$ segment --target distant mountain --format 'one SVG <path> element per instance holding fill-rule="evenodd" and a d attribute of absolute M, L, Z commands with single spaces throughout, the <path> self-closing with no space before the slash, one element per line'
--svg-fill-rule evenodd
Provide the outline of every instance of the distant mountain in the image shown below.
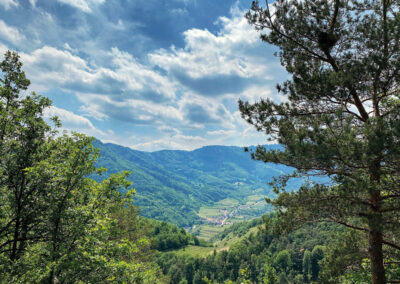
<path fill-rule="evenodd" d="M 266 196 L 271 195 L 268 183 L 275 177 L 293 170 L 281 165 L 267 164 L 255 161 L 241 147 L 221 146 L 208 146 L 192 151 L 166 150 L 154 152 L 143 152 L 113 144 L 105 143 L 96 140 L 93 145 L 100 150 L 101 156 L 98 162 L 98 166 L 102 166 L 109 169 L 109 174 L 124 170 L 128 170 L 132 172 L 129 180 L 133 181 L 136 192 L 135 203 L 140 206 L 142 215 L 151 218 L 168 221 L 181 226 L 191 226 L 200 220 L 198 214 L 201 206 L 211 206 L 215 203 L 224 199 L 229 198 L 245 203 L 247 196 L 256 194 Z M 269 149 L 278 149 L 278 145 L 269 145 Z"/>

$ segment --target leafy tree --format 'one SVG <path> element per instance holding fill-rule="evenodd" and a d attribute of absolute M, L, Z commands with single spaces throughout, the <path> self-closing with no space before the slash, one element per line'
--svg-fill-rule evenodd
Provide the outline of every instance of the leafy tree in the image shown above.
<path fill-rule="evenodd" d="M 277 278 L 276 271 L 268 259 L 265 265 L 265 269 L 264 273 L 263 282 L 265 284 L 273 284 L 277 282 Z"/>
<path fill-rule="evenodd" d="M 32 167 L 37 163 L 38 157 L 42 157 L 46 154 L 42 146 L 50 132 L 50 128 L 41 117 L 43 110 L 50 105 L 50 100 L 39 96 L 34 93 L 20 100 L 20 92 L 26 90 L 30 83 L 21 69 L 22 65 L 16 53 L 8 51 L 0 65 L 2 73 L 0 80 L 0 205 L 0 253 L 5 253 L 11 262 L 17 260 L 21 257 L 21 253 L 26 249 L 28 242 L 35 242 L 43 239 L 41 213 L 46 205 L 42 197 L 47 195 L 46 189 L 42 186 L 41 181 L 29 178 L 26 169 Z"/>
<path fill-rule="evenodd" d="M 304 280 L 307 282 L 310 280 L 311 276 L 311 259 L 312 255 L 310 251 L 308 250 L 307 250 L 304 252 L 302 264 Z"/>
<path fill-rule="evenodd" d="M 309 175 L 328 175 L 333 182 L 305 185 L 297 192 L 286 193 L 283 186 L 288 177 L 280 179 L 275 188 L 279 195 L 277 199 L 271 202 L 281 213 L 276 229 L 281 231 L 300 226 L 305 223 L 322 221 L 335 222 L 365 233 L 369 240 L 368 249 L 371 262 L 372 283 L 386 283 L 384 259 L 389 256 L 389 249 L 400 250 L 398 241 L 400 209 L 400 119 L 399 97 L 400 65 L 400 2 L 387 0 L 312 0 L 308 1 L 292 0 L 277 0 L 272 5 L 261 6 L 255 1 L 246 17 L 258 30 L 266 30 L 261 39 L 278 47 L 281 63 L 291 75 L 291 79 L 276 87 L 286 98 L 281 104 L 267 98 L 253 104 L 239 100 L 239 106 L 243 118 L 283 146 L 283 150 L 266 151 L 262 146 L 252 153 L 254 159 L 287 165 L 298 169 L 292 176 Z"/>
<path fill-rule="evenodd" d="M 292 264 L 292 262 L 290 254 L 287 250 L 282 250 L 275 256 L 274 261 L 274 266 L 278 271 L 283 272 L 288 271 L 290 268 Z"/>
<path fill-rule="evenodd" d="M 318 276 L 320 272 L 320 264 L 319 262 L 323 259 L 324 255 L 324 247 L 322 246 L 315 246 L 312 251 L 311 254 L 311 277 L 314 281 L 318 279 Z"/>
<path fill-rule="evenodd" d="M 144 257 L 150 246 L 149 241 L 138 233 L 132 203 L 133 190 L 129 190 L 130 183 L 126 179 L 128 172 L 111 175 L 100 183 L 88 177 L 103 173 L 104 169 L 95 170 L 95 163 L 99 153 L 91 144 L 93 139 L 76 133 L 71 136 L 57 134 L 43 119 L 43 110 L 51 105 L 50 100 L 35 94 L 27 95 L 20 92 L 27 90 L 29 83 L 25 76 L 18 54 L 8 51 L 0 65 L 2 73 L 0 79 L 0 260 L 2 283 L 98 283 L 109 281 L 120 283 L 159 283 L 157 266 L 153 265 Z M 131 222 L 121 221 L 121 216 L 132 218 Z M 53 118 L 56 125 L 60 125 L 57 118 Z"/>
<path fill-rule="evenodd" d="M 201 272 L 197 271 L 196 271 L 193 278 L 193 284 L 205 284 L 208 282 L 204 281 L 204 278 Z"/>

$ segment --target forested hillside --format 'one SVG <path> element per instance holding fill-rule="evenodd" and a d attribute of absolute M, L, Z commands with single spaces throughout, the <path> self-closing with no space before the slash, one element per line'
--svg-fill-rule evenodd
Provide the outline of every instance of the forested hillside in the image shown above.
<path fill-rule="evenodd" d="M 105 167 L 112 173 L 127 170 L 132 171 L 128 179 L 133 182 L 136 190 L 135 203 L 140 206 L 142 215 L 160 220 L 165 220 L 181 226 L 190 226 L 200 222 L 199 211 L 202 206 L 211 206 L 218 202 L 227 198 L 235 200 L 241 204 L 245 204 L 249 196 L 256 196 L 261 200 L 266 196 L 272 196 L 271 188 L 268 184 L 275 177 L 292 172 L 291 168 L 284 166 L 253 161 L 243 148 L 239 147 L 217 146 L 208 146 L 192 151 L 177 151 L 169 150 L 153 152 L 143 152 L 113 144 L 104 144 L 96 140 L 93 145 L 100 150 L 100 156 L 97 165 Z M 260 210 L 247 210 L 252 217 L 261 216 L 267 209 L 265 202 L 261 202 L 263 206 Z M 297 189 L 301 181 L 294 181 L 289 187 Z M 269 145 L 267 149 L 279 149 L 278 145 Z"/>
<path fill-rule="evenodd" d="M 171 283 L 194 283 L 198 284 L 215 283 L 256 283 L 281 284 L 292 283 L 296 284 L 305 283 L 368 283 L 370 280 L 365 263 L 366 252 L 359 248 L 366 240 L 359 234 L 353 234 L 348 230 L 333 223 L 311 224 L 289 234 L 280 236 L 274 234 L 271 230 L 260 225 L 262 219 L 256 219 L 252 221 L 237 223 L 222 233 L 215 239 L 216 243 L 225 242 L 235 239 L 230 245 L 229 249 L 221 250 L 217 247 L 213 250 L 209 248 L 209 253 L 200 257 L 193 256 L 191 251 L 195 248 L 188 248 L 183 252 L 166 252 L 155 255 L 155 260 Z M 273 221 L 274 215 L 264 216 L 267 222 Z"/>
<path fill-rule="evenodd" d="M 122 12 L 137 10 L 126 1 L 38 1 L 0 0 L 0 12 L 9 23 L 0 20 L 0 50 L 8 50 L 2 38 L 22 53 L 6 51 L 0 65 L 0 283 L 22 283 L 253 284 L 315 284 L 400 283 L 400 0 L 296 0 L 254 1 L 246 14 L 240 10 L 240 1 L 230 8 L 231 17 L 220 16 L 215 24 L 220 31 L 194 25 L 180 33 L 185 45 L 175 46 L 173 41 L 162 47 L 144 44 L 151 38 L 139 31 L 147 26 L 138 19 L 129 22 Z M 165 146 L 188 149 L 217 142 L 226 145 L 237 136 L 236 145 L 248 144 L 257 136 L 275 144 L 244 147 L 208 146 L 191 151 L 139 151 L 114 144 L 104 143 L 86 134 L 108 141 L 120 141 L 126 145 L 136 135 L 134 147 L 142 149 L 161 149 Z M 277 80 L 276 93 L 271 92 L 270 84 L 278 70 L 272 61 L 261 67 L 261 50 L 247 48 L 256 42 L 255 34 L 274 51 L 286 73 Z M 35 93 L 22 67 L 21 56 L 25 61 L 36 89 L 57 93 L 58 107 L 49 98 Z M 163 30 L 158 23 L 156 34 L 166 35 L 168 18 L 175 20 L 190 12 L 186 9 L 171 9 L 169 17 L 162 17 Z M 157 3 L 141 13 L 152 20 L 157 20 L 157 12 L 166 13 L 168 6 Z M 121 33 L 125 37 L 128 30 L 136 36 L 123 47 L 106 35 Z M 56 46 L 47 46 L 38 25 L 57 36 Z M 89 41 L 70 44 L 66 40 L 75 33 Z M 90 30 L 85 23 L 107 18 L 107 26 L 94 21 L 92 25 L 104 30 Z M 64 34 L 49 30 L 62 24 L 72 29 Z M 35 21 L 28 26 L 12 27 L 26 17 Z M 107 50 L 95 43 L 104 38 L 111 42 Z M 187 5 L 204 1 L 158 1 L 179 2 Z M 61 5 L 69 5 L 81 10 L 80 14 Z M 63 7 L 60 17 L 53 13 L 57 7 Z M 118 11 L 116 19 L 111 20 L 114 11 Z M 246 21 L 256 29 L 250 31 Z M 141 48 L 131 44 L 141 42 Z M 67 121 L 65 129 L 61 120 Z"/>

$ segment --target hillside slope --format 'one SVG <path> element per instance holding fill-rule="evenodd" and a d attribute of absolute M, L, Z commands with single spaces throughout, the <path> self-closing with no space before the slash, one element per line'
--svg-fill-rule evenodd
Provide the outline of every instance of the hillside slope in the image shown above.
<path fill-rule="evenodd" d="M 255 196 L 261 198 L 270 194 L 270 188 L 268 184 L 275 177 L 283 173 L 287 173 L 292 170 L 288 167 L 253 161 L 241 147 L 216 146 L 208 146 L 192 151 L 184 151 L 166 150 L 154 152 L 143 152 L 113 144 L 105 143 L 96 140 L 93 145 L 100 150 L 101 156 L 97 165 L 108 168 L 110 173 L 126 170 L 133 172 L 129 178 L 133 182 L 137 193 L 136 198 L 136 204 L 140 206 L 143 216 L 171 222 L 181 226 L 191 226 L 199 222 L 198 212 L 202 206 L 211 206 L 217 202 L 229 198 L 244 204 L 249 196 Z M 277 148 L 277 145 L 272 145 L 268 148 Z"/>

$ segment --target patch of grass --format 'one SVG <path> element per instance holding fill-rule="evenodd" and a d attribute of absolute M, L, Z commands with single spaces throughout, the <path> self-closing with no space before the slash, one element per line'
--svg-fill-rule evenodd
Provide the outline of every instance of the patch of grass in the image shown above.
<path fill-rule="evenodd" d="M 257 201 L 264 200 L 265 195 L 250 195 L 252 196 L 248 196 L 247 199 L 249 201 Z"/>
<path fill-rule="evenodd" d="M 221 200 L 218 202 L 217 203 L 218 205 L 225 206 L 229 207 L 238 205 L 239 203 L 239 201 L 231 198 L 227 198 L 222 200 Z"/>
<path fill-rule="evenodd" d="M 221 227 L 223 226 L 217 226 L 207 225 L 203 224 L 205 225 L 201 225 L 196 228 L 196 232 L 198 232 L 198 237 L 203 239 L 207 241 L 216 235 L 224 230 L 227 226 Z"/>
<path fill-rule="evenodd" d="M 179 255 L 186 255 L 194 257 L 205 257 L 213 252 L 215 248 L 213 247 L 207 247 L 193 246 L 191 245 L 186 247 L 175 251 L 176 254 Z"/>
<path fill-rule="evenodd" d="M 237 236 L 232 233 L 228 234 L 224 239 L 214 242 L 213 246 L 209 247 L 196 246 L 190 245 L 184 248 L 179 249 L 174 251 L 177 255 L 185 255 L 195 257 L 206 257 L 214 253 L 214 249 L 217 252 L 228 250 L 233 244 L 238 242 L 252 233 L 256 233 L 259 229 L 257 226 L 250 229 L 244 236 L 240 237 Z M 205 225 L 201 225 L 198 229 L 202 232 L 204 236 L 206 236 L 217 233 L 217 231 L 221 231 L 229 226 L 220 227 Z"/>
<path fill-rule="evenodd" d="M 203 218 L 208 218 L 215 217 L 221 215 L 220 210 L 219 208 L 214 208 L 206 207 L 202 206 L 199 211 L 198 215 Z"/>

